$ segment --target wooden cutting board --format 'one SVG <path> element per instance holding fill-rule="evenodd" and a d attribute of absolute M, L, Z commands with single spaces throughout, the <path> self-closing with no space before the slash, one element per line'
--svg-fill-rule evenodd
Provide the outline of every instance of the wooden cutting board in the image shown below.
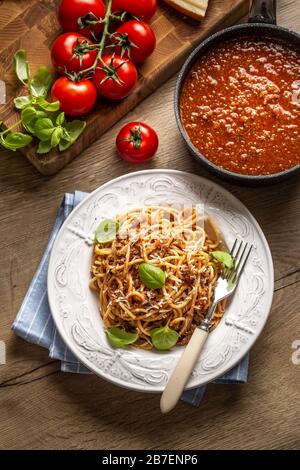
<path fill-rule="evenodd" d="M 157 37 L 157 47 L 153 55 L 139 68 L 140 78 L 138 84 L 129 97 L 118 103 L 109 103 L 99 100 L 96 109 L 86 118 L 87 126 L 83 134 L 71 148 L 62 153 L 54 150 L 44 156 L 36 154 L 34 145 L 26 147 L 23 152 L 35 167 L 44 175 L 54 174 L 66 165 L 85 148 L 100 137 L 107 130 L 139 102 L 156 89 L 179 69 L 189 52 L 204 38 L 215 31 L 232 24 L 240 19 L 247 11 L 249 4 L 249 0 L 210 0 L 206 18 L 202 23 L 197 22 L 186 17 L 165 5 L 163 1 L 159 1 L 159 9 L 152 21 L 152 25 Z M 32 73 L 41 65 L 51 66 L 49 48 L 55 37 L 59 34 L 60 30 L 56 15 L 58 0 L 0 0 L 0 79 L 6 83 L 6 104 L 0 106 L 0 120 L 4 121 L 6 126 L 10 125 L 18 120 L 18 115 L 13 106 L 12 99 L 21 91 L 12 70 L 13 55 L 20 48 L 27 50 Z"/>

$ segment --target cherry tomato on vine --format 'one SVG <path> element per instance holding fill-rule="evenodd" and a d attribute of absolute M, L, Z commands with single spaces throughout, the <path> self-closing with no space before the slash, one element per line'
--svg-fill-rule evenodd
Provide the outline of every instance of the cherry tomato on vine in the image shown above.
<path fill-rule="evenodd" d="M 51 58 L 54 65 L 58 72 L 63 73 L 65 70 L 69 72 L 78 72 L 93 65 L 97 55 L 97 50 L 88 50 L 84 51 L 85 46 L 89 46 L 93 44 L 90 40 L 81 34 L 72 32 L 73 33 L 65 33 L 58 36 L 51 46 Z M 79 54 L 80 50 L 82 50 L 83 54 Z"/>
<path fill-rule="evenodd" d="M 128 57 L 135 63 L 141 63 L 147 59 L 154 51 L 156 44 L 156 38 L 151 26 L 142 21 L 130 20 L 119 27 L 114 34 L 113 43 L 119 44 L 114 49 L 117 54 L 123 57 Z"/>
<path fill-rule="evenodd" d="M 66 115 L 73 116 L 81 116 L 89 112 L 93 107 L 97 98 L 97 92 L 95 86 L 90 80 L 84 79 L 77 81 L 73 81 L 66 77 L 59 77 L 54 83 L 51 90 L 51 96 L 54 101 L 58 100 L 60 103 L 60 111 L 64 111 Z"/>
<path fill-rule="evenodd" d="M 62 0 L 58 10 L 58 20 L 64 31 L 77 31 L 89 37 L 97 36 L 103 29 L 103 25 L 100 23 L 94 25 L 92 21 L 96 21 L 105 17 L 105 6 L 102 0 Z"/>
<path fill-rule="evenodd" d="M 112 12 L 121 12 L 126 11 L 132 15 L 145 21 L 149 21 L 155 13 L 157 8 L 157 0 L 112 0 Z"/>
<path fill-rule="evenodd" d="M 120 131 L 116 139 L 116 146 L 121 158 L 131 163 L 142 163 L 151 159 L 156 152 L 158 147 L 158 137 L 153 128 L 146 124 L 141 122 L 131 122 L 124 126 Z"/>
<path fill-rule="evenodd" d="M 99 94 L 109 99 L 118 100 L 125 98 L 130 92 L 136 83 L 138 78 L 137 70 L 132 61 L 128 59 L 124 59 L 117 55 L 110 54 L 102 57 L 102 63 L 99 62 L 92 80 L 96 87 Z"/>

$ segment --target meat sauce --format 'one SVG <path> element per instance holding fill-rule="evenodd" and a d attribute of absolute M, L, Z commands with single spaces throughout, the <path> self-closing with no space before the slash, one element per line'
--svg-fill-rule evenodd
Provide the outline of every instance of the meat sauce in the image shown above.
<path fill-rule="evenodd" d="M 180 103 L 182 121 L 188 135 L 193 144 L 205 157 L 216 165 L 233 172 L 250 175 L 264 175 L 277 173 L 300 164 L 300 54 L 285 43 L 266 37 L 245 37 L 227 41 L 217 46 L 200 59 L 192 68 L 183 85 Z"/>

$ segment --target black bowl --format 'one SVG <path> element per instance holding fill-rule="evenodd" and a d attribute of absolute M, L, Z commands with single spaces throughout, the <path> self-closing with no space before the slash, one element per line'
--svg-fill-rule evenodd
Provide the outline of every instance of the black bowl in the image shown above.
<path fill-rule="evenodd" d="M 262 23 L 247 23 L 249 24 L 238 25 L 225 29 L 209 37 L 200 44 L 189 56 L 183 66 L 178 76 L 175 92 L 175 114 L 177 123 L 182 137 L 194 158 L 209 170 L 221 177 L 236 183 L 247 185 L 257 185 L 277 182 L 286 179 L 300 171 L 300 164 L 284 171 L 269 175 L 253 176 L 232 172 L 222 168 L 216 165 L 210 161 L 194 146 L 185 130 L 181 120 L 180 107 L 180 99 L 182 87 L 186 77 L 192 67 L 197 60 L 216 45 L 229 39 L 252 35 L 255 37 L 258 35 L 283 40 L 288 44 L 300 50 L 300 35 L 287 29 L 274 25 Z"/>

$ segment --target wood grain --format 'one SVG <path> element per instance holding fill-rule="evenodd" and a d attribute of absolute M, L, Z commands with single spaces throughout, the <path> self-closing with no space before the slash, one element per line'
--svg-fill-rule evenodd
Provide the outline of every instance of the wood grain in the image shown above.
<path fill-rule="evenodd" d="M 157 46 L 155 51 L 149 59 L 139 68 L 139 81 L 133 92 L 124 100 L 118 103 L 114 103 L 99 99 L 95 110 L 87 116 L 87 127 L 83 134 L 73 146 L 63 153 L 53 150 L 45 155 L 37 155 L 35 143 L 21 151 L 43 175 L 52 175 L 60 170 L 84 149 L 98 138 L 139 102 L 156 89 L 177 71 L 192 48 L 206 36 L 216 30 L 229 25 L 241 18 L 248 8 L 248 0 L 211 0 L 205 20 L 201 23 L 183 16 L 162 2 L 159 5 L 159 9 L 152 21 L 152 25 L 157 38 Z M 7 104 L 0 107 L 0 119 L 8 126 L 18 121 L 18 115 L 13 105 L 13 98 L 21 91 L 12 71 L 13 54 L 20 48 L 27 50 L 32 73 L 41 65 L 45 65 L 52 69 L 50 58 L 49 47 L 60 31 L 56 15 L 56 10 L 59 0 L 30 0 L 25 3 L 17 1 L 0 2 L 0 68 L 1 78 L 7 84 Z"/>
<path fill-rule="evenodd" d="M 274 260 L 276 281 L 273 308 L 265 329 L 252 350 L 248 385 L 209 385 L 205 399 L 198 409 L 181 402 L 173 414 L 162 417 L 159 410 L 159 396 L 137 393 L 116 387 L 95 376 L 80 376 L 60 373 L 58 362 L 49 359 L 47 351 L 17 338 L 11 331 L 10 327 L 41 257 L 63 193 L 77 189 L 90 191 L 114 177 L 143 168 L 171 168 L 193 172 L 214 179 L 189 156 L 177 130 L 173 112 L 173 99 L 175 76 L 142 103 L 62 171 L 53 177 L 42 176 L 28 162 L 24 156 L 5 151 L 0 152 L 0 240 L 1 254 L 0 277 L 0 339 L 7 343 L 7 365 L 0 365 L 0 449 L 7 449 L 84 449 L 240 449 L 300 449 L 299 414 L 300 365 L 292 365 L 292 341 L 300 338 L 299 306 L 300 302 L 300 190 L 299 177 L 270 187 L 245 188 L 218 181 L 245 203 L 260 224 L 269 242 Z M 152 163 L 137 168 L 122 161 L 115 154 L 114 139 L 121 124 L 132 119 L 145 120 L 159 131 L 160 143 L 159 151 Z M 279 23 L 300 32 L 300 13 L 297 0 L 280 0 L 278 10 Z"/>

